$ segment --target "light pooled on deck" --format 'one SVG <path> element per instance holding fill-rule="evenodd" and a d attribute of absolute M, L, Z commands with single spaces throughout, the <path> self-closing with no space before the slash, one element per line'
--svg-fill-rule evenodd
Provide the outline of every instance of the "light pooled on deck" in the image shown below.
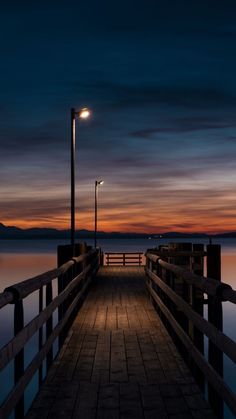
<path fill-rule="evenodd" d="M 102 267 L 95 279 L 88 295 L 76 318 L 60 355 L 54 363 L 45 382 L 30 411 L 27 418 L 84 418 L 88 419 L 139 418 L 213 418 L 211 411 L 200 392 L 182 358 L 177 351 L 171 339 L 149 300 L 146 291 L 144 269 L 139 267 Z"/>

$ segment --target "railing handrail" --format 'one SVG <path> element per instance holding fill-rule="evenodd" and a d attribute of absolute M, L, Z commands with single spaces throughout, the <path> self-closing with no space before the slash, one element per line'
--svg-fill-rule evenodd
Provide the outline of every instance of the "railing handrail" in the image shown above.
<path fill-rule="evenodd" d="M 15 336 L 0 349 L 0 371 L 3 369 L 14 359 L 14 375 L 17 368 L 17 379 L 14 386 L 0 407 L 0 417 L 8 417 L 12 410 L 16 407 L 17 417 L 22 417 L 24 409 L 21 405 L 17 411 L 18 404 L 23 400 L 25 389 L 28 384 L 34 375 L 40 369 L 44 359 L 51 356 L 52 345 L 56 338 L 61 336 L 72 314 L 81 300 L 99 266 L 99 252 L 95 249 L 72 259 L 65 263 L 60 267 L 8 287 L 0 296 L 0 308 L 9 303 L 15 304 L 15 310 L 21 309 L 20 318 L 20 326 L 16 333 L 15 322 L 14 324 Z M 38 290 L 42 294 L 43 286 L 46 286 L 46 306 L 40 310 L 38 315 L 34 317 L 31 321 L 24 326 L 23 317 L 23 299 L 33 292 Z M 28 366 L 24 370 L 24 348 L 27 343 L 35 333 L 40 331 L 46 323 L 46 341 L 40 345 L 38 351 Z M 71 279 L 53 299 L 52 295 L 52 280 L 60 277 L 70 272 Z M 65 310 L 59 319 L 57 325 L 53 328 L 52 321 L 52 317 L 55 310 L 60 308 L 65 303 Z M 17 320 L 16 311 L 13 319 Z M 67 271 L 75 265 L 71 272 Z M 82 267 L 76 266 L 82 262 Z M 47 297 L 47 291 L 50 296 L 50 298 Z M 19 370 L 19 362 L 22 363 Z"/>
<path fill-rule="evenodd" d="M 192 308 L 189 304 L 174 291 L 163 281 L 157 275 L 147 268 L 146 267 L 146 272 L 151 279 L 160 287 L 177 306 L 194 324 L 199 330 L 203 333 L 221 350 L 234 362 L 236 363 L 236 342 L 222 332 L 213 325 L 194 310 Z"/>
<path fill-rule="evenodd" d="M 207 256 L 207 252 L 203 250 L 179 250 L 168 248 L 169 249 L 154 250 L 152 254 L 156 255 L 160 257 L 192 257 L 190 256 L 197 257 L 202 257 Z M 149 253 L 148 251 L 145 253 Z"/>
<path fill-rule="evenodd" d="M 25 298 L 32 293 L 37 290 L 51 282 L 54 279 L 66 273 L 70 267 L 76 263 L 81 262 L 85 260 L 90 256 L 96 253 L 96 250 L 90 250 L 90 251 L 77 257 L 71 259 L 59 267 L 43 273 L 34 277 L 25 280 L 14 284 L 6 288 L 5 288 L 4 292 L 0 294 L 0 309 L 9 303 L 13 303 L 14 302 Z"/>
<path fill-rule="evenodd" d="M 13 302 L 14 297 L 12 293 L 13 292 L 5 291 L 1 293 L 0 294 L 0 309 L 7 305 L 8 304 L 12 302 Z"/>
<path fill-rule="evenodd" d="M 180 277 L 188 283 L 188 284 L 193 285 L 201 290 L 208 295 L 217 297 L 223 301 L 228 301 L 232 303 L 236 304 L 236 291 L 232 289 L 230 285 L 220 281 L 203 276 L 195 274 L 185 269 L 174 264 L 169 263 L 161 259 L 160 255 L 156 255 L 151 253 L 146 253 L 145 255 L 147 259 L 151 260 L 152 262 L 157 263 L 164 268 L 170 272 L 174 273 L 176 276 Z"/>
<path fill-rule="evenodd" d="M 140 255 L 144 254 L 144 252 L 107 252 L 103 253 L 106 255 L 110 254 L 108 255 L 112 254 L 111 255 L 115 254 L 122 255 L 124 254 L 131 255 L 135 254 Z"/>
<path fill-rule="evenodd" d="M 117 265 L 124 266 L 132 266 L 137 265 L 141 267 L 142 263 L 143 252 L 105 252 L 104 254 L 107 266 Z"/>
<path fill-rule="evenodd" d="M 176 292 L 174 278 L 185 280 L 188 285 L 198 288 L 209 295 L 209 300 L 214 299 L 217 301 L 228 301 L 235 302 L 236 292 L 229 286 L 217 280 L 198 275 L 176 265 L 163 261 L 160 256 L 147 252 L 146 255 L 147 260 L 146 273 L 149 279 L 146 284 L 151 297 L 155 302 L 169 324 L 187 350 L 191 358 L 196 364 L 214 390 L 224 401 L 230 408 L 235 415 L 236 413 L 236 396 L 215 367 L 205 359 L 204 354 L 195 343 L 194 339 L 190 336 L 189 327 L 185 323 L 181 323 L 182 316 L 178 322 L 175 311 L 183 313 L 187 321 L 195 328 L 209 339 L 209 347 L 212 345 L 223 354 L 227 355 L 235 364 L 236 360 L 236 342 L 225 334 L 209 321 L 204 318 L 202 313 L 197 312 L 189 296 L 190 295 Z M 150 261 L 157 265 L 157 271 L 153 272 L 153 265 Z M 162 279 L 162 270 L 159 270 L 159 266 L 164 268 L 164 279 Z M 166 277 L 167 272 L 174 275 Z M 183 295 L 187 295 L 187 301 Z M 206 287 L 202 282 L 206 282 Z M 173 309 L 173 303 L 176 308 Z"/>
<path fill-rule="evenodd" d="M 197 364 L 204 372 L 208 380 L 218 393 L 221 393 L 227 405 L 231 408 L 234 413 L 236 413 L 236 396 L 229 387 L 211 365 L 206 361 L 204 357 L 178 323 L 174 318 L 171 313 L 167 308 L 158 295 L 148 286 L 148 288 L 152 296 L 155 300 L 175 331 L 180 339 L 183 343 L 191 355 L 194 360 Z"/>
<path fill-rule="evenodd" d="M 8 364 L 25 345 L 29 340 L 48 319 L 52 314 L 66 298 L 68 295 L 75 287 L 84 277 L 91 267 L 89 264 L 81 273 L 74 278 L 60 294 L 53 299 L 51 303 L 28 323 L 24 327 L 17 335 L 17 336 L 12 338 L 7 344 L 0 349 L 0 371 Z"/>

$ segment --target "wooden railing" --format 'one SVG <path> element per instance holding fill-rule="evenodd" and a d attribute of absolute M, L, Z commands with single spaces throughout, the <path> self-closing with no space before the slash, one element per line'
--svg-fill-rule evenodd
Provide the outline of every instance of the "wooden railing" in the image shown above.
<path fill-rule="evenodd" d="M 143 253 L 137 252 L 122 252 L 124 253 L 118 252 L 110 252 L 104 254 L 105 260 L 105 264 L 109 266 L 114 265 L 119 266 L 136 265 L 140 266 L 142 265 L 142 261 Z"/>
<path fill-rule="evenodd" d="M 179 348 L 185 351 L 185 357 L 196 376 L 203 376 L 208 385 L 208 399 L 218 417 L 223 417 L 223 403 L 224 401 L 236 416 L 236 395 L 225 382 L 222 377 L 223 373 L 223 354 L 227 355 L 235 364 L 236 360 L 236 343 L 219 329 L 215 321 L 222 311 L 221 301 L 227 301 L 236 304 L 236 291 L 232 289 L 229 285 L 213 278 L 209 278 L 197 275 L 180 267 L 163 260 L 163 258 L 160 254 L 146 253 L 147 289 L 153 302 L 163 321 L 167 327 L 175 342 L 179 343 Z M 203 300 L 203 303 L 208 305 L 208 322 L 203 316 L 203 311 L 198 311 L 198 295 L 199 291 L 201 295 L 207 294 L 208 298 Z M 208 360 L 204 355 L 203 341 L 203 336 L 208 337 Z M 212 259 L 213 264 L 218 262 Z M 180 252 L 178 256 L 184 255 Z M 170 258 L 170 253 L 166 254 Z M 178 287 L 182 283 L 182 288 Z"/>
<path fill-rule="evenodd" d="M 96 273 L 99 266 L 99 253 L 95 250 L 91 250 L 86 253 L 70 260 L 58 268 L 52 270 L 36 277 L 27 280 L 8 287 L 4 292 L 0 294 L 0 309 L 9 304 L 14 304 L 14 338 L 4 346 L 0 351 L 0 371 L 4 369 L 13 359 L 14 361 L 14 387 L 0 407 L 0 418 L 7 418 L 14 408 L 16 418 L 24 418 L 24 394 L 26 387 L 36 372 L 38 372 L 38 380 L 40 385 L 42 381 L 42 368 L 43 362 L 46 358 L 46 370 L 48 370 L 53 360 L 53 344 L 58 337 L 59 341 L 59 348 L 62 344 L 74 314 L 78 311 L 78 306 L 83 299 L 85 293 L 92 278 Z M 36 291 L 38 292 L 39 310 L 39 314 L 32 320 L 28 324 L 24 326 L 24 313 L 23 300 Z M 30 339 L 36 333 L 38 333 L 38 352 L 28 366 L 24 368 L 24 347 Z M 52 285 L 52 281 L 58 277 L 58 288 L 61 292 L 53 299 Z M 58 322 L 53 328 L 53 314 L 58 308 Z M 43 342 L 43 326 L 45 329 L 45 338 Z M 43 298 L 44 292 L 45 287 L 45 298 Z"/>

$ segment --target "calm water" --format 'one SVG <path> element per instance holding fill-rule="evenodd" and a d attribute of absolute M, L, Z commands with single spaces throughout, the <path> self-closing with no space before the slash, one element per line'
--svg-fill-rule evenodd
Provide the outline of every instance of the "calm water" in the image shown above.
<path fill-rule="evenodd" d="M 66 240 L 61 242 L 52 240 L 29 241 L 25 240 L 8 241 L 0 240 L 0 293 L 6 287 L 12 284 L 34 276 L 38 274 L 56 267 L 57 261 L 56 249 L 58 244 L 65 244 Z M 103 251 L 141 251 L 145 252 L 146 249 L 170 242 L 189 242 L 189 240 L 177 239 L 168 240 L 162 239 L 155 240 L 141 239 L 122 239 L 118 240 L 108 239 L 98 241 Z M 236 290 L 236 239 L 222 239 L 213 241 L 222 245 L 222 281 L 229 283 Z M 8 306 L 0 311 L 0 347 L 6 343 L 13 335 L 13 306 Z M 236 306 L 230 303 L 223 303 L 224 325 L 224 332 L 236 341 L 236 329 L 234 321 L 236 314 Z M 3 401 L 13 384 L 13 367 L 11 363 L 0 375 L 0 403 Z M 29 322 L 38 312 L 38 294 L 37 293 L 27 298 L 24 303 L 25 317 L 25 324 Z M 224 362 L 225 376 L 225 380 L 236 393 L 236 367 L 226 356 Z M 37 349 L 37 336 L 33 336 L 26 348 L 25 354 L 26 366 L 30 362 L 36 353 Z M 37 390 L 37 377 L 35 377 L 27 388 L 26 399 L 26 408 L 30 405 L 32 399 Z M 208 244 L 207 240 L 197 240 L 192 239 L 191 242 L 196 243 L 203 243 Z M 226 408 L 225 418 L 233 418 Z M 53 294 L 56 295 L 57 291 L 56 281 L 55 281 Z M 54 314 L 54 323 L 57 323 L 57 313 Z M 57 350 L 57 343 L 54 344 L 54 354 Z M 92 240 L 87 240 L 88 244 L 93 245 Z"/>

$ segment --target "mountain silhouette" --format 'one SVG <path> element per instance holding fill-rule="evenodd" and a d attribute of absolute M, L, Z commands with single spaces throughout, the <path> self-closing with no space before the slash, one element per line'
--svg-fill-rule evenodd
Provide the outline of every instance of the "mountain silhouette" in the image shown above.
<path fill-rule="evenodd" d="M 36 228 L 22 229 L 18 227 L 12 226 L 7 226 L 0 222 L 0 239 L 70 239 L 70 229 L 60 230 L 52 228 Z M 103 238 L 151 238 L 155 239 L 168 238 L 208 238 L 210 234 L 200 233 L 196 232 L 196 233 L 169 232 L 163 233 L 155 233 L 151 234 L 146 233 L 126 232 L 105 232 L 101 231 L 97 233 L 98 237 Z M 94 232 L 90 230 L 83 229 L 75 231 L 76 238 L 94 238 Z M 210 235 L 210 237 L 221 238 L 236 238 L 236 232 L 230 232 L 226 233 L 222 233 L 218 234 Z"/>

